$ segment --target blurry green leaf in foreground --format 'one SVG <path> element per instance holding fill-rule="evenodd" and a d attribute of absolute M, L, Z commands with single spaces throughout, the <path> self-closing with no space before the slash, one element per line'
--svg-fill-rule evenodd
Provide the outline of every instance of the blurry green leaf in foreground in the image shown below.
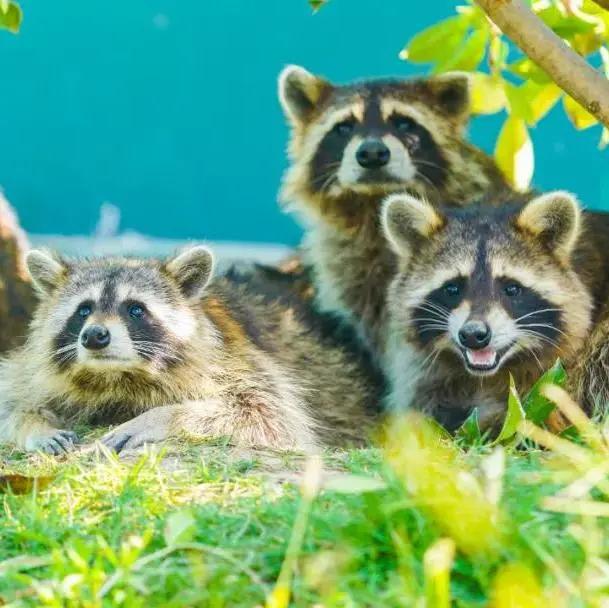
<path fill-rule="evenodd" d="M 444 439 L 424 417 L 413 412 L 390 424 L 386 449 L 388 461 L 410 495 L 414 504 L 430 517 L 445 536 L 452 539 L 459 550 L 469 555 L 484 555 L 496 548 L 500 534 L 499 529 L 500 513 L 497 505 L 488 500 L 479 481 L 466 466 L 459 450 L 453 441 Z"/>
<path fill-rule="evenodd" d="M 525 419 L 525 412 L 522 406 L 512 375 L 510 373 L 510 379 L 508 401 L 507 411 L 502 428 L 494 443 L 500 443 L 508 440 L 515 436 L 520 422 Z"/>
<path fill-rule="evenodd" d="M 164 532 L 164 538 L 167 545 L 170 546 L 192 541 L 196 531 L 196 522 L 190 510 L 186 510 L 177 511 L 171 514 L 166 521 Z"/>
<path fill-rule="evenodd" d="M 484 57 L 487 43 L 489 38 L 488 30 L 482 29 L 473 32 L 465 39 L 464 43 L 457 48 L 456 51 L 437 63 L 433 71 L 439 73 L 450 71 L 463 71 L 470 72 L 476 70 Z"/>
<path fill-rule="evenodd" d="M 549 384 L 554 384 L 563 387 L 566 380 L 566 372 L 560 360 L 557 360 L 553 366 L 541 376 L 541 378 L 535 383 L 526 396 L 524 400 L 524 409 L 527 419 L 536 424 L 540 424 L 544 423 L 550 414 L 555 408 L 555 404 L 545 397 L 542 391 L 543 387 Z"/>
<path fill-rule="evenodd" d="M 4 8 L 0 11 L 0 29 L 6 29 L 13 33 L 17 33 L 19 31 L 22 20 L 22 12 L 20 8 L 17 4 L 10 2 L 5 11 Z M 6 4 L 2 5 L 6 7 Z"/>
<path fill-rule="evenodd" d="M 528 189 L 534 172 L 534 153 L 525 120 L 514 116 L 509 116 L 505 122 L 499 135 L 495 150 L 495 158 L 498 165 L 510 183 L 518 190 L 523 191 Z"/>
<path fill-rule="evenodd" d="M 479 408 L 474 408 L 471 413 L 462 425 L 457 432 L 457 438 L 463 440 L 468 445 L 472 445 L 481 440 L 482 436 L 479 423 Z"/>

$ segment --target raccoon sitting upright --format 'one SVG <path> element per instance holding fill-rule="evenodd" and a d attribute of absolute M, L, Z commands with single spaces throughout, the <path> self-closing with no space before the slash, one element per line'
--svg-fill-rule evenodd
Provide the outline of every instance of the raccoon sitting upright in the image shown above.
<path fill-rule="evenodd" d="M 388 193 L 407 190 L 433 201 L 461 205 L 486 193 L 507 189 L 507 185 L 493 161 L 462 138 L 469 116 L 468 79 L 463 75 L 447 75 L 415 80 L 374 80 L 346 86 L 337 86 L 296 66 L 289 66 L 281 74 L 279 80 L 279 98 L 292 129 L 289 151 L 291 165 L 286 172 L 280 197 L 283 203 L 303 216 L 308 230 L 305 243 L 305 264 L 312 267 L 313 281 L 318 305 L 322 310 L 337 313 L 354 325 L 368 344 L 378 350 L 385 321 L 385 290 L 395 271 L 395 257 L 387 246 L 379 227 L 380 202 Z"/>
<path fill-rule="evenodd" d="M 195 247 L 168 261 L 109 259 L 67 261 L 35 250 L 28 255 L 27 265 L 42 298 L 25 345 L 0 365 L 0 441 L 12 442 L 23 448 L 58 453 L 71 449 L 76 439 L 71 429 L 74 422 L 123 423 L 104 437 L 103 442 L 118 451 L 184 433 L 202 436 L 228 436 L 238 445 L 310 450 L 326 443 L 361 442 L 369 431 L 377 388 L 363 367 L 356 364 L 344 350 L 324 341 L 297 311 L 278 302 L 265 302 L 248 292 L 247 287 L 219 278 L 210 283 L 213 256 L 203 247 Z"/>
<path fill-rule="evenodd" d="M 607 273 L 598 262 L 599 236 L 609 233 L 609 218 L 605 215 L 583 218 L 576 200 L 565 192 L 553 192 L 525 201 L 509 201 L 494 209 L 475 207 L 437 210 L 425 202 L 407 195 L 391 195 L 384 204 L 383 218 L 384 232 L 399 258 L 399 269 L 389 289 L 390 335 L 386 361 L 392 387 L 389 401 L 393 410 L 411 406 L 429 411 L 451 430 L 459 426 L 474 406 L 479 408 L 482 423 L 486 428 L 502 417 L 507 399 L 508 373 L 513 374 L 518 389 L 526 390 L 559 356 L 569 366 L 581 350 L 595 318 L 598 303 L 607 297 Z"/>

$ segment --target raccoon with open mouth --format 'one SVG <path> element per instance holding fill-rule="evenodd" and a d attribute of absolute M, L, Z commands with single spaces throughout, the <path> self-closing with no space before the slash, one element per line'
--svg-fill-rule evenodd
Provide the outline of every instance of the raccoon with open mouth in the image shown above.
<path fill-rule="evenodd" d="M 320 310 L 337 314 L 357 329 L 364 342 L 377 352 L 381 349 L 386 321 L 385 290 L 396 270 L 395 256 L 386 243 L 379 226 L 380 203 L 389 193 L 406 190 L 436 203 L 463 205 L 484 195 L 509 189 L 493 160 L 463 139 L 469 116 L 469 86 L 467 77 L 461 74 L 448 74 L 424 79 L 402 80 L 373 80 L 342 86 L 333 84 L 297 66 L 288 66 L 279 76 L 279 98 L 291 128 L 289 149 L 290 165 L 284 176 L 280 197 L 283 204 L 303 217 L 305 228 L 304 265 L 311 268 L 316 302 Z"/>
<path fill-rule="evenodd" d="M 22 448 L 58 454 L 72 449 L 77 439 L 72 429 L 75 422 L 121 424 L 103 437 L 102 442 L 117 451 L 183 434 L 207 437 L 227 436 L 236 445 L 310 451 L 327 444 L 363 443 L 374 420 L 374 404 L 380 390 L 365 367 L 342 348 L 325 339 L 302 312 L 277 300 L 265 300 L 241 285 L 220 277 L 211 281 L 213 257 L 205 247 L 194 247 L 167 261 L 128 259 L 65 260 L 42 251 L 31 251 L 27 258 L 27 266 L 41 297 L 25 345 L 0 364 L 0 442 L 11 442 Z"/>
<path fill-rule="evenodd" d="M 601 246 L 609 231 L 609 217 L 604 214 L 582 214 L 575 198 L 566 192 L 554 192 L 521 200 L 507 201 L 495 208 L 473 206 L 463 209 L 435 208 L 424 201 L 405 194 L 390 195 L 384 204 L 382 221 L 386 237 L 399 258 L 399 269 L 387 293 L 391 329 L 386 362 L 391 386 L 388 405 L 395 411 L 411 406 L 425 410 L 451 430 L 459 427 L 471 409 L 478 406 L 483 427 L 493 427 L 504 416 L 509 372 L 513 375 L 519 389 L 526 390 L 559 356 L 569 366 L 582 350 L 601 303 L 607 299 L 607 250 Z"/>

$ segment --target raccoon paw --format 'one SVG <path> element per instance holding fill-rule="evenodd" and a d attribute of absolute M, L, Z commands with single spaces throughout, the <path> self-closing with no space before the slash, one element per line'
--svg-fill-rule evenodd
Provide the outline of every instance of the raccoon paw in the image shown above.
<path fill-rule="evenodd" d="M 124 450 L 137 448 L 147 443 L 154 443 L 162 441 L 168 438 L 169 434 L 169 420 L 171 416 L 171 410 L 166 406 L 152 409 L 119 426 L 105 435 L 101 440 L 102 444 L 118 453 Z"/>
<path fill-rule="evenodd" d="M 26 451 L 40 451 L 47 454 L 54 455 L 59 455 L 66 454 L 74 449 L 79 442 L 78 437 L 74 432 L 65 430 L 56 429 L 52 429 L 49 433 L 41 436 L 36 436 L 29 438 L 26 442 Z"/>

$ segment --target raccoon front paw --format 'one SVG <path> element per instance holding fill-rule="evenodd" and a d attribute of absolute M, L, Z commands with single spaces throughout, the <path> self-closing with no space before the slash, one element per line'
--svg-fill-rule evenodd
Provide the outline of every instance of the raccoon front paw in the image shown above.
<path fill-rule="evenodd" d="M 124 450 L 137 448 L 147 443 L 154 443 L 162 441 L 168 438 L 169 434 L 169 422 L 171 418 L 172 412 L 169 406 L 161 406 L 153 409 L 140 415 L 133 419 L 119 426 L 105 435 L 101 440 L 102 444 L 118 453 Z"/>
<path fill-rule="evenodd" d="M 46 434 L 33 436 L 28 438 L 25 443 L 25 449 L 28 451 L 40 451 L 48 454 L 55 455 L 66 454 L 71 451 L 74 450 L 79 441 L 78 437 L 74 432 L 60 429 L 52 429 Z"/>

